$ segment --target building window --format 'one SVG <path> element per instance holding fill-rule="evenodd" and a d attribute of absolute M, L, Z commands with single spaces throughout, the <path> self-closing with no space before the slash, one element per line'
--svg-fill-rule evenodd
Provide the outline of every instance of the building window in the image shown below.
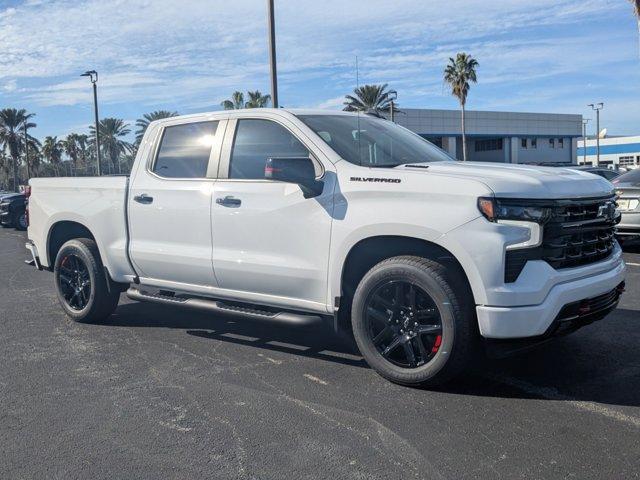
<path fill-rule="evenodd" d="M 503 150 L 503 138 L 498 138 L 500 139 L 495 139 L 475 140 L 475 152 Z"/>
<path fill-rule="evenodd" d="M 531 148 L 533 149 L 537 149 L 537 138 L 532 138 L 531 141 Z"/>
<path fill-rule="evenodd" d="M 549 138 L 549 147 L 551 148 L 555 148 L 555 139 L 553 138 Z"/>
<path fill-rule="evenodd" d="M 527 140 L 526 138 L 522 138 L 521 141 L 521 148 L 523 149 L 527 149 Z"/>
<path fill-rule="evenodd" d="M 618 165 L 621 167 L 631 166 L 635 165 L 634 158 L 633 156 L 620 156 L 618 160 Z"/>
<path fill-rule="evenodd" d="M 558 138 L 558 148 L 564 148 L 564 138 Z"/>

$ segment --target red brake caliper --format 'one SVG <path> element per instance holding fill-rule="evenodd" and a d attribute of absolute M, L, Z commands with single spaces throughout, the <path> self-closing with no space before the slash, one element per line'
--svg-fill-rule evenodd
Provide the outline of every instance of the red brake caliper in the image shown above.
<path fill-rule="evenodd" d="M 442 340 L 442 336 L 440 335 L 438 335 L 432 348 L 432 353 L 436 354 L 441 345 Z"/>

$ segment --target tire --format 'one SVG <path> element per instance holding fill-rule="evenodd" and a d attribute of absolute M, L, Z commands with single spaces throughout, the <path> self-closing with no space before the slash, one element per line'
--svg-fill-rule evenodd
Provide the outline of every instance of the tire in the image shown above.
<path fill-rule="evenodd" d="M 395 383 L 412 386 L 435 386 L 451 380 L 470 366 L 476 357 L 478 336 L 473 305 L 463 303 L 468 297 L 468 289 L 460 276 L 436 261 L 414 256 L 398 256 L 383 261 L 374 266 L 362 279 L 355 292 L 352 307 L 352 324 L 354 336 L 361 353 L 369 365 L 383 377 Z"/>
<path fill-rule="evenodd" d="M 23 231 L 27 229 L 26 218 L 26 212 L 21 213 L 23 214 L 17 214 L 14 218 L 13 223 L 14 227 L 18 230 Z"/>
<path fill-rule="evenodd" d="M 67 316 L 77 322 L 98 323 L 103 321 L 112 314 L 118 304 L 120 293 L 120 289 L 114 284 L 108 285 L 103 266 L 96 243 L 92 240 L 82 238 L 67 241 L 58 252 L 54 266 L 55 285 L 59 301 Z M 72 288 L 73 283 L 78 289 Z"/>

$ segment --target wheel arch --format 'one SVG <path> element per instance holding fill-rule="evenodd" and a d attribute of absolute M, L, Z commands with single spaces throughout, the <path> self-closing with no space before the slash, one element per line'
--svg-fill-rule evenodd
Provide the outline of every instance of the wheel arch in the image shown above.
<path fill-rule="evenodd" d="M 475 300 L 468 276 L 460 262 L 452 252 L 438 244 L 424 239 L 399 235 L 379 235 L 361 239 L 350 248 L 342 265 L 342 270 L 340 276 L 340 299 L 341 323 L 345 321 L 344 313 L 350 311 L 351 299 L 357 286 L 366 273 L 376 264 L 388 258 L 403 255 L 412 255 L 438 261 L 453 269 L 461 281 L 461 287 L 465 289 L 465 293 L 472 299 L 472 303 L 475 307 Z"/>
<path fill-rule="evenodd" d="M 78 238 L 86 238 L 92 240 L 97 243 L 95 237 L 88 227 L 79 222 L 66 220 L 56 222 L 52 225 L 48 232 L 46 245 L 47 249 L 46 253 L 50 268 L 53 269 L 57 255 L 60 249 L 67 241 Z M 97 250 L 100 252 L 99 245 Z"/>

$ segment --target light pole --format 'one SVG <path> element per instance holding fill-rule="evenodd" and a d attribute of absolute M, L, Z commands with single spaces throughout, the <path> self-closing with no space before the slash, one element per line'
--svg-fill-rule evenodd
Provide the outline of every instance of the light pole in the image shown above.
<path fill-rule="evenodd" d="M 272 104 L 274 108 L 278 108 L 277 72 L 276 63 L 275 23 L 274 16 L 274 0 L 267 0 L 268 14 L 269 49 L 271 85 L 271 90 Z"/>
<path fill-rule="evenodd" d="M 598 166 L 600 162 L 600 128 L 599 124 L 600 110 L 602 110 L 604 105 L 602 102 L 595 104 L 588 104 L 592 109 L 596 111 L 596 153 L 597 159 L 596 166 Z"/>
<path fill-rule="evenodd" d="M 390 120 L 395 123 L 394 113 L 395 105 L 395 101 L 397 98 L 397 91 L 393 90 L 392 90 L 388 92 L 388 97 L 390 101 Z"/>
<path fill-rule="evenodd" d="M 25 154 L 25 160 L 27 172 L 27 183 L 28 183 L 30 176 L 30 170 L 28 152 L 28 147 L 27 122 L 25 121 L 23 125 L 24 132 Z"/>
<path fill-rule="evenodd" d="M 586 129 L 587 125 L 590 120 L 591 119 L 583 119 L 582 124 L 583 144 L 583 163 L 586 164 L 586 160 L 587 156 L 586 152 L 587 146 L 587 142 Z"/>
<path fill-rule="evenodd" d="M 97 171 L 97 175 L 100 176 L 101 174 L 100 148 L 99 131 L 99 119 L 97 97 L 97 89 L 98 73 L 94 70 L 90 70 L 80 75 L 89 77 L 93 87 L 94 106 L 95 124 L 96 148 Z"/>

